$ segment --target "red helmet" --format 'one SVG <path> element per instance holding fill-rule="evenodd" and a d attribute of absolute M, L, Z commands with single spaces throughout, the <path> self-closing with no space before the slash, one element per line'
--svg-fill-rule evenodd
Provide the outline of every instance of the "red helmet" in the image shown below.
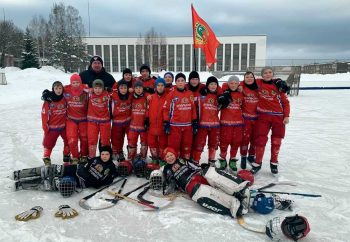
<path fill-rule="evenodd" d="M 237 176 L 243 180 L 245 181 L 249 181 L 249 186 L 253 185 L 254 181 L 254 177 L 252 173 L 250 171 L 246 170 L 240 170 L 239 172 L 238 170 Z"/>
<path fill-rule="evenodd" d="M 281 229 L 284 235 L 291 239 L 295 240 L 296 241 L 306 236 L 310 231 L 310 227 L 308 222 L 306 218 L 297 214 L 294 216 L 286 217 L 283 221 L 281 225 Z"/>

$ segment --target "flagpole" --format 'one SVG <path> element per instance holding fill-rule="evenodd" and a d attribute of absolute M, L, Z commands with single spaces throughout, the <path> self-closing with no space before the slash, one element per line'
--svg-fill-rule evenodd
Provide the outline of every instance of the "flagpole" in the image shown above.
<path fill-rule="evenodd" d="M 193 32 L 192 30 L 193 34 L 192 32 L 193 36 L 193 50 L 194 66 L 194 71 L 197 71 L 197 60 L 195 48 L 194 49 L 195 43 L 195 30 L 194 26 L 195 27 L 193 24 L 194 24 L 193 7 L 193 5 L 191 2 L 191 7 L 192 19 L 192 26 Z"/>

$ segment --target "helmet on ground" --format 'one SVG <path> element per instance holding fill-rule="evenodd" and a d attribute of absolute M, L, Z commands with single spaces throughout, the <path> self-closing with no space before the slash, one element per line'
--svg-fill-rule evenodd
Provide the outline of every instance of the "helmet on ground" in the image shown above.
<path fill-rule="evenodd" d="M 296 215 L 287 217 L 282 221 L 281 225 L 281 229 L 284 235 L 287 237 L 296 241 L 306 236 L 310 231 L 310 227 L 308 222 L 306 218 L 297 214 Z"/>
<path fill-rule="evenodd" d="M 271 197 L 266 197 L 265 194 L 261 193 L 258 193 L 255 197 L 252 204 L 251 208 L 258 213 L 262 214 L 266 214 L 271 213 L 274 209 L 274 199 Z"/>
<path fill-rule="evenodd" d="M 63 177 L 59 180 L 58 189 L 60 193 L 63 197 L 69 197 L 76 191 L 76 187 L 77 183 L 75 178 L 71 176 L 67 176 Z"/>

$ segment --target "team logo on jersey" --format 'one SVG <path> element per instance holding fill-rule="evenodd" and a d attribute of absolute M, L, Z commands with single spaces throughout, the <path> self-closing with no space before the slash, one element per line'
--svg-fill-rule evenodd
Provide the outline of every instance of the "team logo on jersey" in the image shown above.
<path fill-rule="evenodd" d="M 185 97 L 181 99 L 181 103 L 189 103 L 189 99 Z"/>
<path fill-rule="evenodd" d="M 102 172 L 103 170 L 103 166 L 99 164 L 98 163 L 95 167 L 95 168 L 98 172 Z"/>
<path fill-rule="evenodd" d="M 73 96 L 72 100 L 73 98 L 73 101 L 79 102 L 80 101 L 80 97 L 78 96 Z"/>
<path fill-rule="evenodd" d="M 271 92 L 272 95 L 276 95 L 276 93 L 273 89 Z"/>
<path fill-rule="evenodd" d="M 264 89 L 262 90 L 262 94 L 267 95 L 269 94 L 268 90 Z"/>
<path fill-rule="evenodd" d="M 103 101 L 99 98 L 93 98 L 92 101 L 93 103 L 97 104 L 102 102 Z"/>
<path fill-rule="evenodd" d="M 63 104 L 58 104 L 57 107 L 59 109 L 64 109 L 65 107 L 65 105 Z"/>
<path fill-rule="evenodd" d="M 108 174 L 110 170 L 108 167 L 104 172 L 104 175 L 108 175 Z"/>
<path fill-rule="evenodd" d="M 142 104 L 138 103 L 134 106 L 136 109 L 141 109 L 142 108 Z"/>
<path fill-rule="evenodd" d="M 208 101 L 208 103 L 213 104 L 214 104 L 215 100 L 213 98 L 209 98 Z"/>
<path fill-rule="evenodd" d="M 49 106 L 50 108 L 54 108 L 55 106 L 55 104 L 54 103 L 50 103 Z"/>
<path fill-rule="evenodd" d="M 105 95 L 103 98 L 103 101 L 107 101 L 108 99 L 107 95 L 106 97 Z"/>

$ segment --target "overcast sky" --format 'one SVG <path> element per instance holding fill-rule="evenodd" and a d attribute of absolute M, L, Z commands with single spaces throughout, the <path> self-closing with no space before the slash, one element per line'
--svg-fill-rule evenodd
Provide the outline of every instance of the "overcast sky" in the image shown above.
<path fill-rule="evenodd" d="M 88 34 L 88 1 L 90 5 L 90 28 L 91 36 L 137 36 L 139 32 L 143 33 L 152 27 L 157 31 L 166 36 L 188 36 L 192 35 L 190 3 L 193 3 L 197 12 L 211 27 L 217 36 L 226 35 L 246 35 L 263 34 L 267 35 L 267 58 L 274 59 L 329 59 L 350 59 L 350 0 L 255 0 L 152 0 L 64 0 L 65 5 L 71 5 L 78 9 L 85 25 L 86 30 Z M 54 2 L 61 1 L 43 0 L 0 0 L 0 6 L 5 12 L 6 19 L 10 19 L 23 30 L 34 15 L 42 15 L 47 18 Z M 0 16 L 3 20 L 3 11 L 1 11 Z"/>

